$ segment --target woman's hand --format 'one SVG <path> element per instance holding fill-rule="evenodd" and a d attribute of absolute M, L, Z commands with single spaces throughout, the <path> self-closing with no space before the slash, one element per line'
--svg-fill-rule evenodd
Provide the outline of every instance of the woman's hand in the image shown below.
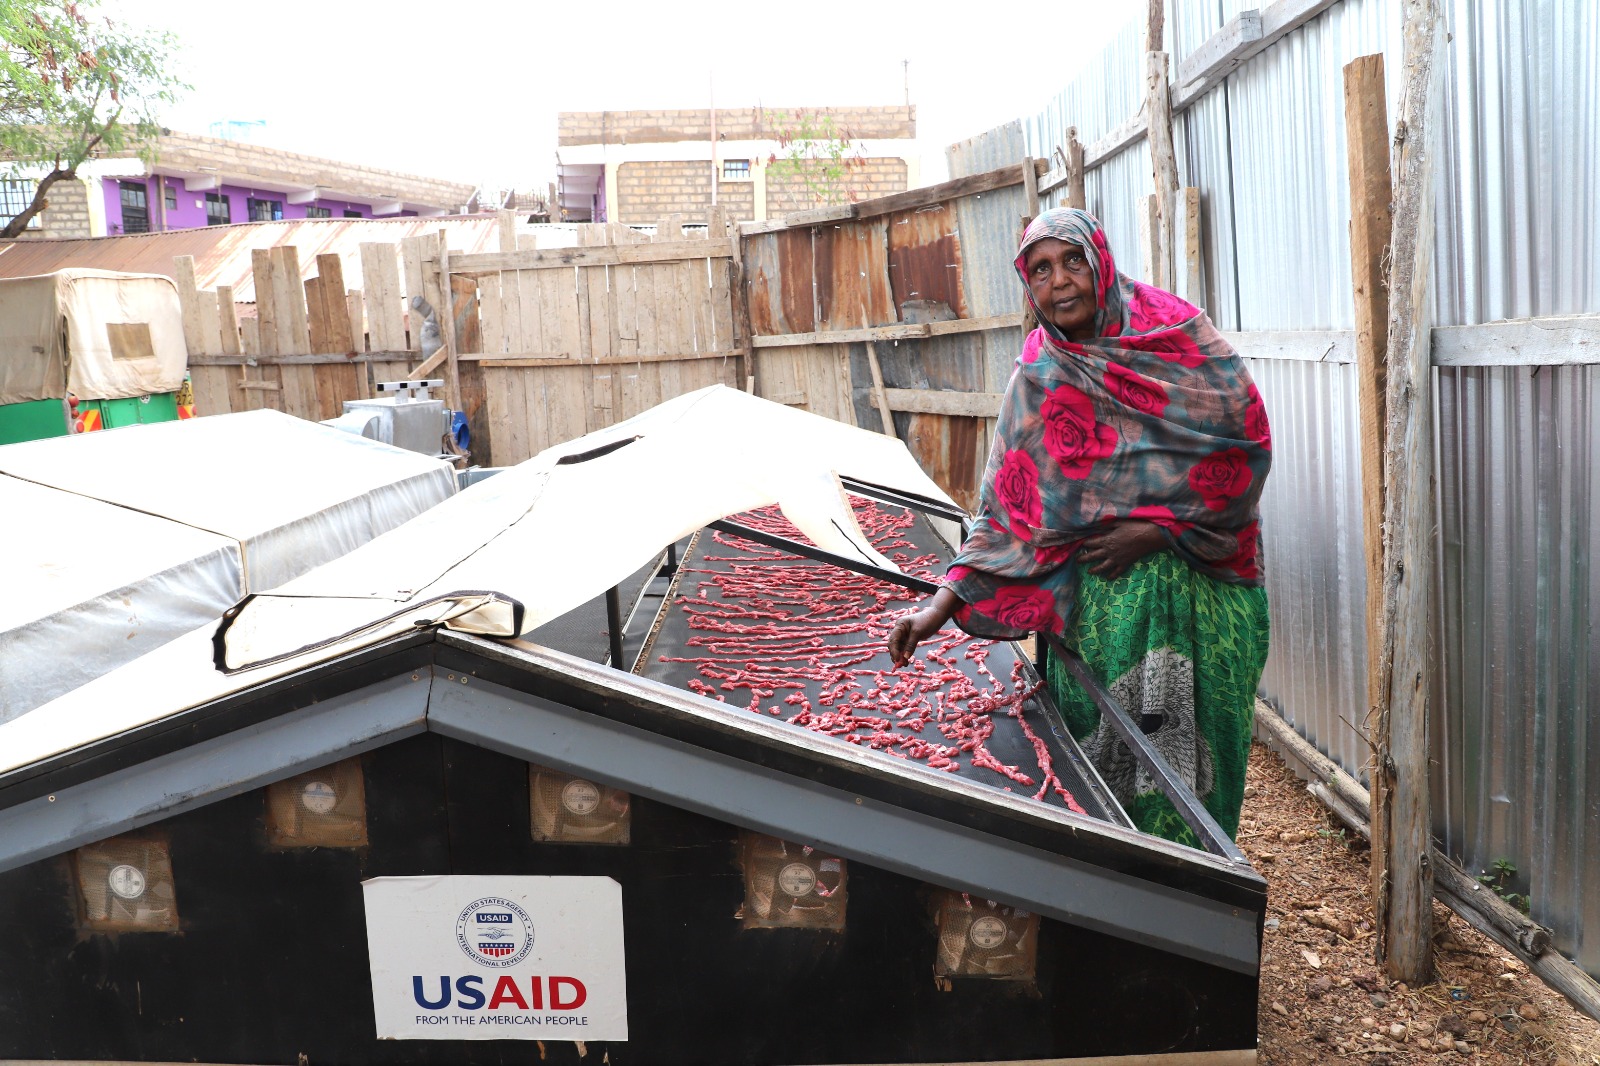
<path fill-rule="evenodd" d="M 942 587 L 914 613 L 899 619 L 891 630 L 887 643 L 887 648 L 895 669 L 903 666 L 909 661 L 920 643 L 940 630 L 951 618 L 962 601 L 947 587 Z"/>
<path fill-rule="evenodd" d="M 1155 523 L 1139 520 L 1119 520 L 1103 533 L 1098 533 L 1085 539 L 1079 549 L 1078 556 L 1089 572 L 1108 580 L 1122 576 L 1132 565 L 1147 555 L 1171 547 L 1166 531 Z"/>

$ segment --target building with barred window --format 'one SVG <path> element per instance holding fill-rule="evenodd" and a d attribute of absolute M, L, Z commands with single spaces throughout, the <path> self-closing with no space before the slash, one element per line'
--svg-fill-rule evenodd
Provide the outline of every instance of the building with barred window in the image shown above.
<path fill-rule="evenodd" d="M 60 180 L 49 188 L 47 209 L 36 216 L 23 237 L 53 238 L 122 235 L 245 222 L 314 218 L 371 218 L 457 214 L 474 208 L 477 190 L 471 185 L 314 157 L 235 140 L 169 132 L 160 136 L 155 164 L 147 165 L 131 152 L 89 160 L 78 168 L 78 180 Z M 0 225 L 26 209 L 46 169 L 22 165 L 0 182 Z"/>
<path fill-rule="evenodd" d="M 918 184 L 915 106 L 708 109 L 563 112 L 558 115 L 558 217 L 567 221 L 608 221 L 648 225 L 674 214 L 701 221 L 716 207 L 731 221 L 761 221 L 833 202 L 851 202 L 902 191 Z M 834 143 L 842 152 L 840 163 L 829 175 L 818 165 L 795 167 L 782 164 L 789 146 L 803 129 Z"/>

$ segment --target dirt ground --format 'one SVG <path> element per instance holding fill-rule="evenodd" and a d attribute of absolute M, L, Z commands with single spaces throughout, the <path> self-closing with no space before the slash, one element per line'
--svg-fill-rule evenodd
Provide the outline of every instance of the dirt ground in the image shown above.
<path fill-rule="evenodd" d="M 1419 988 L 1389 983 L 1372 961 L 1373 915 L 1367 888 L 1370 855 L 1366 843 L 1327 813 L 1273 752 L 1257 743 L 1252 752 L 1238 842 L 1270 884 L 1260 992 L 1259 1062 L 1273 1066 L 1299 1066 L 1350 1060 L 1373 1066 L 1428 1062 L 1600 1066 L 1600 1025 L 1578 1012 L 1515 959 L 1436 903 L 1436 980 Z"/>

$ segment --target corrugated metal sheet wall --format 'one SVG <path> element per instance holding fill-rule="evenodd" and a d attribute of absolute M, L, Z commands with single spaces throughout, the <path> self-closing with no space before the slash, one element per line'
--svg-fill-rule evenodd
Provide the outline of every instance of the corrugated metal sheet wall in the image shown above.
<path fill-rule="evenodd" d="M 1272 616 L 1272 646 L 1262 688 L 1289 721 L 1339 763 L 1361 776 L 1367 746 L 1354 727 L 1364 719 L 1366 656 L 1364 635 L 1366 600 L 1356 382 L 1353 365 L 1282 359 L 1251 359 L 1248 364 L 1270 412 L 1273 429 L 1273 469 L 1263 501 L 1263 531 L 1267 553 L 1268 593 Z"/>
<path fill-rule="evenodd" d="M 1429 731 L 1439 769 L 1433 782 L 1436 823 L 1447 850 L 1476 870 L 1508 857 L 1519 867 L 1518 890 L 1531 893 L 1533 918 L 1555 929 L 1557 945 L 1592 973 L 1600 973 L 1600 717 L 1600 655 L 1593 636 L 1600 617 L 1600 525 L 1594 521 L 1600 485 L 1600 366 L 1442 368 L 1438 369 L 1440 562 L 1436 584 L 1439 644 Z"/>
<path fill-rule="evenodd" d="M 1600 616 L 1600 579 L 1587 562 L 1600 555 L 1594 512 L 1600 503 L 1600 367 L 1442 368 L 1438 371 L 1439 496 L 1438 659 L 1433 718 L 1436 829 L 1450 852 L 1474 870 L 1510 858 L 1533 895 L 1534 917 L 1556 929 L 1557 946 L 1600 975 L 1600 655 L 1590 649 Z M 1600 310 L 1600 200 L 1600 102 L 1592 83 L 1600 62 L 1600 25 L 1588 0 L 1445 0 L 1449 32 L 1444 142 L 1436 212 L 1435 322 L 1448 325 Z M 1342 66 L 1360 54 L 1385 53 L 1391 117 L 1398 113 L 1400 5 L 1384 0 L 1344 0 L 1259 54 L 1176 119 L 1180 181 L 1202 189 L 1205 303 L 1224 330 L 1349 329 L 1352 324 Z M 1348 366 L 1251 360 L 1274 420 L 1275 470 L 1265 503 L 1275 644 L 1263 686 L 1304 733 L 1353 772 L 1361 769 L 1363 744 L 1352 727 L 1364 702 L 1364 598 L 1355 402 Z M 1021 120 L 1029 154 L 1049 157 L 1073 124 L 1088 145 L 1141 110 L 1143 83 L 1142 11 L 1041 113 Z M 1103 220 L 1124 271 L 1148 277 L 1139 248 L 1136 204 L 1152 190 L 1148 153 L 1141 142 L 1089 173 L 1089 208 Z M 1170 0 L 1166 46 L 1181 59 L 1253 0 Z"/>

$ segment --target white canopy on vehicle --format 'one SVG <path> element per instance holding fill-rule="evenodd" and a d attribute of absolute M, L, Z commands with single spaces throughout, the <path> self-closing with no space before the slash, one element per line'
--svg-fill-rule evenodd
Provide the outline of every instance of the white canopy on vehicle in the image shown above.
<path fill-rule="evenodd" d="M 455 474 L 447 463 L 273 411 L 255 411 L 0 446 L 0 512 L 8 516 L 0 538 L 6 564 L 6 595 L 0 598 L 0 723 L 20 715 L 216 618 L 248 593 L 277 586 L 406 522 L 455 493 Z"/>
<path fill-rule="evenodd" d="M 84 399 L 118 399 L 177 391 L 185 378 L 187 357 L 178 292 L 172 280 L 164 276 L 85 269 L 69 269 L 32 277 L 0 279 L 0 405 L 65 397 L 69 393 Z"/>

